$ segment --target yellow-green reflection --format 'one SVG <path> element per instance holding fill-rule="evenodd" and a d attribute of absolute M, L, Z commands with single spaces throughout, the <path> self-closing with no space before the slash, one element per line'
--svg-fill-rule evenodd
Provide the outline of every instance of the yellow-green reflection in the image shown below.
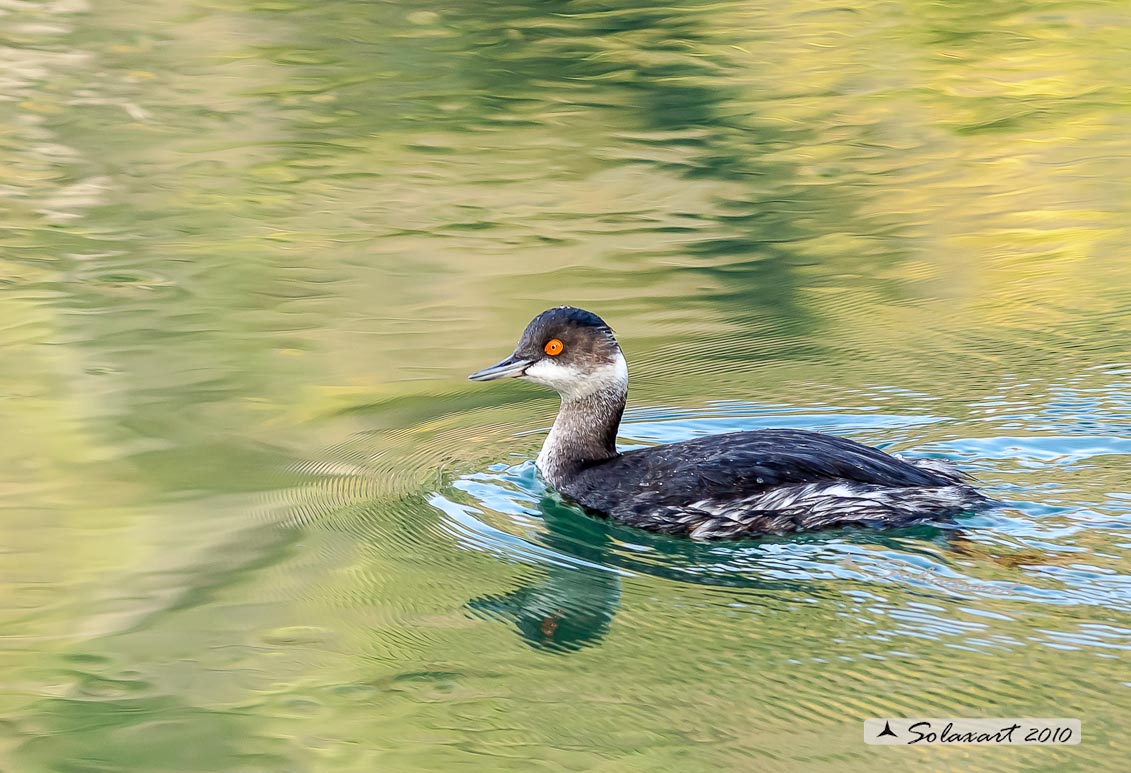
<path fill-rule="evenodd" d="M 876 759 L 859 744 L 859 718 L 881 714 L 1082 716 L 1090 742 L 1073 750 L 980 750 L 975 764 L 1008 771 L 1032 763 L 1118 770 L 1115 728 L 1129 708 L 1124 659 L 1131 625 L 1126 595 L 1072 605 L 1056 594 L 1091 571 L 1126 579 L 1126 438 L 1125 361 L 1131 313 L 1130 11 L 1123 2 L 699 2 L 667 7 L 644 2 L 314 3 L 296 0 L 171 4 L 61 1 L 5 7 L 0 39 L 0 392 L 2 529 L 0 766 L 14 770 L 156 770 L 665 769 L 873 770 Z M 615 324 L 631 360 L 635 406 L 678 406 L 701 418 L 713 399 L 884 415 L 921 414 L 946 421 L 856 432 L 869 441 L 987 451 L 982 476 L 1017 499 L 1094 515 L 1095 529 L 1043 535 L 1047 551 L 993 526 L 968 550 L 929 541 L 909 545 L 968 578 L 1049 589 L 1049 603 L 955 599 L 898 574 L 891 584 L 819 579 L 798 588 L 729 589 L 639 568 L 620 579 L 535 566 L 460 545 L 429 498 L 463 477 L 530 455 L 554 402 L 520 384 L 483 389 L 462 376 L 505 352 L 533 312 L 565 301 L 594 308 Z M 565 636 L 522 613 L 559 594 L 602 596 L 581 624 L 593 641 L 558 655 L 527 645 L 520 634 Z M 571 526 L 545 539 L 584 544 L 581 559 L 612 562 L 619 537 L 576 537 Z M 902 614 L 878 641 L 867 592 Z M 1049 437 L 1047 456 L 1010 451 L 1010 438 Z M 935 756 L 917 755 L 907 766 L 937 770 Z M 659 568 L 706 559 L 675 552 Z M 473 599 L 506 619 L 468 614 Z M 970 761 L 940 750 L 947 766 Z"/>

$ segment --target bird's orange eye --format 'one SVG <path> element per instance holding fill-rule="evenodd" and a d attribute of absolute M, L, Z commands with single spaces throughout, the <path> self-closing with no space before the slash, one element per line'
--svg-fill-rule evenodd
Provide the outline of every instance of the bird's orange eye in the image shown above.
<path fill-rule="evenodd" d="M 552 339 L 544 345 L 544 350 L 547 355 L 553 356 L 557 356 L 563 351 L 564 347 L 563 343 L 557 339 Z"/>

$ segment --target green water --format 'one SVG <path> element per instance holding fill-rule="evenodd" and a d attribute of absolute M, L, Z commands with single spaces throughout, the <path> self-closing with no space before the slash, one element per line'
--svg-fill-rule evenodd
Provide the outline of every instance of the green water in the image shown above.
<path fill-rule="evenodd" d="M 0 769 L 7 773 L 122 771 L 634 771 L 1127 770 L 1131 708 L 1131 365 L 1131 7 L 1123 0 L 892 2 L 423 2 L 0 0 L 0 611 Z M 964 533 L 841 534 L 710 546 L 664 540 L 590 520 L 552 501 L 530 467 L 556 402 L 531 384 L 469 384 L 465 374 L 502 358 L 532 314 L 562 302 L 593 308 L 617 329 L 633 372 L 624 446 L 782 424 L 831 431 L 899 452 L 953 457 L 1007 506 L 967 520 Z M 862 744 L 862 719 L 875 716 L 1080 717 L 1085 741 L 1075 747 L 879 749 Z"/>

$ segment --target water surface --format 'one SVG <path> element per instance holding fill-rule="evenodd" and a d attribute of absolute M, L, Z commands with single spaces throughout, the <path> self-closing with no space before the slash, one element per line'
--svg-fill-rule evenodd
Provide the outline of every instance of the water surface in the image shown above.
<path fill-rule="evenodd" d="M 1131 10 L 1120 0 L 957 2 L 535 2 L 59 1 L 0 4 L 0 458 L 0 672 L 0 768 L 15 771 L 727 770 L 872 771 L 895 753 L 862 745 L 862 719 L 874 716 L 1064 716 L 1082 718 L 1086 742 L 1076 748 L 904 749 L 897 764 L 908 770 L 1124 770 L 1131 703 L 1131 364 Z M 505 355 L 532 314 L 563 302 L 595 309 L 617 329 L 630 363 L 633 393 L 620 440 L 627 447 L 742 429 L 785 425 L 834 432 L 898 452 L 955 458 L 1006 506 L 965 520 L 962 532 L 840 533 L 707 546 L 656 537 L 585 518 L 544 489 L 530 464 L 557 406 L 531 384 L 468 384 L 464 375 Z"/>

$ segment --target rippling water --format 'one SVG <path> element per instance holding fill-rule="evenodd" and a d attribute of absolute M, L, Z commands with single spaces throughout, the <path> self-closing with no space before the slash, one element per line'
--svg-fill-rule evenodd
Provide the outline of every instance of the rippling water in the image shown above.
<path fill-rule="evenodd" d="M 1126 770 L 1125 720 L 1131 715 L 1131 365 L 1131 8 L 1122 0 L 955 2 L 535 2 L 420 3 L 245 0 L 160 4 L 110 0 L 0 1 L 0 421 L 4 427 L 0 569 L 0 767 L 6 771 L 737 770 L 874 770 L 892 755 L 861 743 L 862 719 L 873 716 L 1081 717 L 1085 743 L 1061 748 L 932 748 L 898 754 L 905 770 Z M 963 520 L 961 529 L 838 533 L 713 545 L 664 539 L 586 518 L 540 484 L 531 464 L 556 404 L 530 384 L 468 384 L 464 375 L 503 356 L 534 312 L 563 302 L 592 308 L 614 324 L 630 362 L 633 394 L 620 439 L 625 448 L 766 425 L 823 429 L 899 452 L 956 459 L 1006 506 Z"/>

